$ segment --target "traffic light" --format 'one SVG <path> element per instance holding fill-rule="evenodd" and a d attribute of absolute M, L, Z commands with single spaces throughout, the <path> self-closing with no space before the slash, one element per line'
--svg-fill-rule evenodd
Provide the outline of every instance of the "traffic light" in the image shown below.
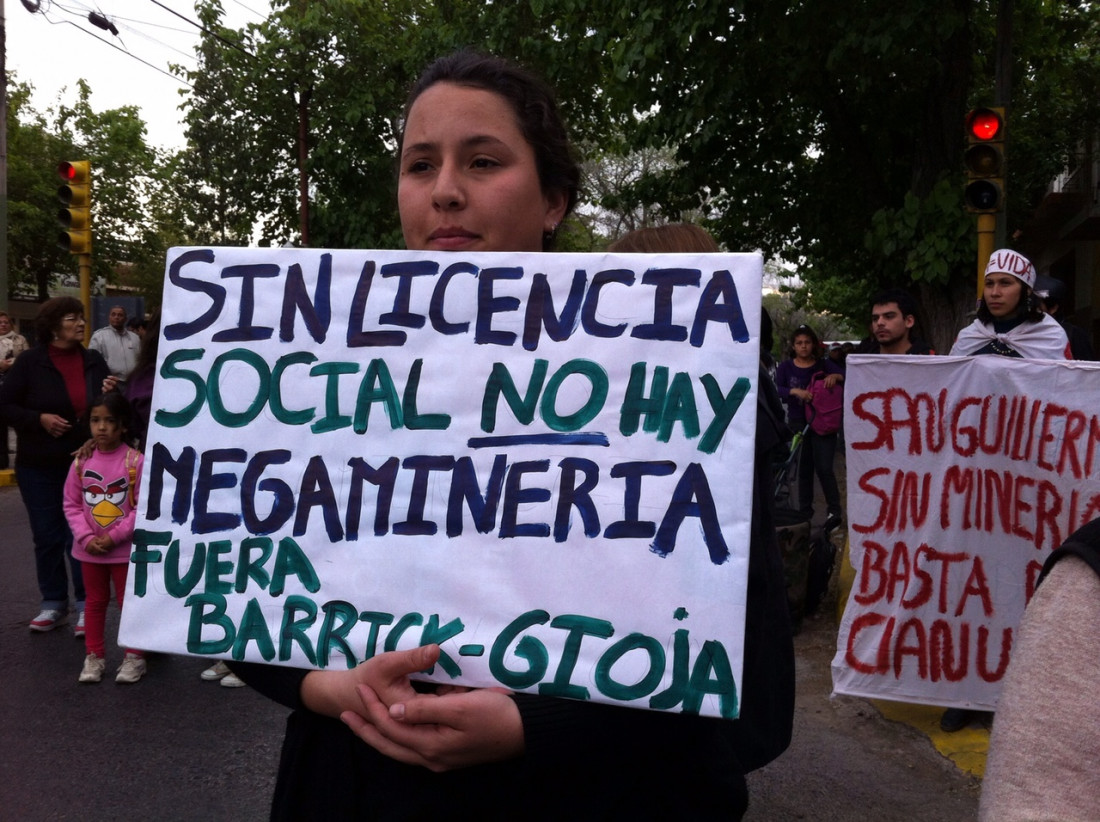
<path fill-rule="evenodd" d="M 1003 107 L 977 108 L 968 113 L 966 120 L 968 146 L 964 156 L 968 179 L 964 197 L 967 210 L 974 213 L 996 213 L 1004 210 L 1005 192 L 1005 138 L 1006 128 Z"/>
<path fill-rule="evenodd" d="M 63 183 L 58 189 L 58 198 L 63 207 L 58 212 L 58 220 L 63 230 L 58 234 L 58 244 L 64 250 L 72 254 L 91 254 L 90 181 L 90 162 L 86 161 L 60 162 L 57 169 Z"/>

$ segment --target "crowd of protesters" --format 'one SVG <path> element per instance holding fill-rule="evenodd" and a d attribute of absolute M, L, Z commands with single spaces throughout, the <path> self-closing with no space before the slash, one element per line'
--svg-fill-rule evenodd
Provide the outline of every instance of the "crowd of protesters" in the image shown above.
<path fill-rule="evenodd" d="M 761 363 L 745 636 L 746 713 L 735 723 L 478 689 L 430 693 L 412 689 L 409 676 L 435 662 L 438 647 L 382 653 L 352 671 L 300 671 L 254 664 L 218 663 L 201 676 L 233 688 L 247 683 L 292 708 L 280 764 L 272 818 L 418 818 L 439 808 L 443 797 L 451 814 L 507 819 L 523 806 L 526 818 L 563 818 L 582 805 L 601 809 L 602 818 L 740 818 L 749 804 L 745 774 L 779 756 L 790 742 L 794 711 L 794 659 L 773 517 L 772 464 L 791 431 L 801 432 L 796 505 L 807 521 L 813 517 L 815 476 L 825 499 L 824 531 L 840 527 L 845 516 L 836 474 L 838 429 L 812 424 L 825 413 L 823 392 L 843 390 L 846 349 L 827 352 L 814 328 L 801 324 L 784 343 L 789 346 L 770 383 L 766 356 Z M 16 430 L 16 475 L 32 531 L 42 605 L 29 630 L 44 633 L 70 623 L 87 646 L 79 683 L 99 683 L 106 668 L 104 617 L 112 592 L 121 609 L 150 411 L 159 333 L 157 318 L 130 326 L 120 305 L 84 348 L 84 305 L 72 297 L 44 302 L 35 320 L 36 347 L 27 348 L 0 312 L 0 421 Z M 551 92 L 542 82 L 510 62 L 461 51 L 431 64 L 408 97 L 399 138 L 399 213 L 407 249 L 537 252 L 552 249 L 559 225 L 577 202 L 581 174 Z M 1057 359 L 1090 353 L 1087 341 L 1051 316 L 1064 306 L 1064 291 L 1015 250 L 993 252 L 975 321 L 960 332 L 950 354 Z M 857 351 L 884 355 L 934 355 L 917 330 L 917 308 L 908 292 L 895 289 L 875 295 L 869 302 L 868 335 Z M 719 248 L 705 232 L 690 225 L 636 231 L 612 244 L 611 252 L 713 252 Z M 1053 601 L 1055 588 L 1073 584 L 1089 621 L 1096 615 L 1096 581 L 1073 560 L 1055 568 L 1039 602 Z M 135 684 L 147 671 L 142 649 L 127 648 L 115 681 Z M 664 777 L 639 790 L 637 780 L 657 756 L 663 761 Z M 942 728 L 957 731 L 975 718 L 947 712 Z M 1032 630 L 1055 633 L 1059 611 L 1054 609 Z M 1020 701 L 1042 687 L 1021 677 Z M 997 767 L 1016 774 L 1019 764 L 1008 756 Z M 1066 687 L 1088 686 L 1069 672 Z"/>

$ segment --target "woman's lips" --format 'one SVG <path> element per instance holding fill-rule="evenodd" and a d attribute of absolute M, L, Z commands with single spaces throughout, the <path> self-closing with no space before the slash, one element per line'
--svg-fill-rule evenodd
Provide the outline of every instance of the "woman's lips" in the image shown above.
<path fill-rule="evenodd" d="M 449 227 L 436 230 L 429 235 L 429 243 L 435 247 L 445 249 L 465 247 L 479 238 L 479 235 L 461 228 L 454 228 Z"/>

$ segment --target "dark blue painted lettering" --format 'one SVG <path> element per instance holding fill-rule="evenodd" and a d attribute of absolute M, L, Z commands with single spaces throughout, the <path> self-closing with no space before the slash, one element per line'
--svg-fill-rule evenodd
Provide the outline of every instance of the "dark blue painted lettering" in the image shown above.
<path fill-rule="evenodd" d="M 226 291 L 221 285 L 206 280 L 183 277 L 181 271 L 188 264 L 196 262 L 211 264 L 215 258 L 213 249 L 197 249 L 183 253 L 175 259 L 169 267 L 168 274 L 170 282 L 175 286 L 192 293 L 203 293 L 210 299 L 211 305 L 202 315 L 189 322 L 174 323 L 164 326 L 164 336 L 166 340 L 179 340 L 195 334 L 207 328 L 217 320 L 224 306 Z"/>
<path fill-rule="evenodd" d="M 627 324 L 609 325 L 598 321 L 600 292 L 605 285 L 615 283 L 630 286 L 635 282 L 635 276 L 633 272 L 627 269 L 614 269 L 597 273 L 594 277 L 586 295 L 581 314 L 581 326 L 588 335 L 599 338 L 612 338 L 620 336 L 625 332 Z"/>
<path fill-rule="evenodd" d="M 404 331 L 366 331 L 364 327 L 366 307 L 376 268 L 375 261 L 369 260 L 364 265 L 354 291 L 348 320 L 347 343 L 349 348 L 380 346 L 402 346 L 408 337 Z"/>
<path fill-rule="evenodd" d="M 685 286 L 698 286 L 701 278 L 700 270 L 695 269 L 668 268 L 670 269 L 650 269 L 642 276 L 642 284 L 655 286 L 653 322 L 638 324 L 631 331 L 631 336 L 641 339 L 679 342 L 687 339 L 688 333 L 686 327 L 672 323 L 672 297 L 674 288 Z"/>
<path fill-rule="evenodd" d="M 331 270 L 332 254 L 326 253 L 320 256 L 315 292 L 312 300 L 307 291 L 301 266 L 296 263 L 290 266 L 284 284 L 283 306 L 280 321 L 280 332 L 279 339 L 284 342 L 294 341 L 294 328 L 295 308 L 305 324 L 307 332 L 316 342 L 321 343 L 325 341 L 331 320 Z"/>
<path fill-rule="evenodd" d="M 146 516 L 151 522 L 161 517 L 161 499 L 163 492 L 165 471 L 174 479 L 175 488 L 171 510 L 171 521 L 180 525 L 189 518 L 195 468 L 197 458 L 196 449 L 187 445 L 181 452 L 178 459 L 174 459 L 167 447 L 159 442 L 153 444 L 148 489 L 141 495 L 147 498 Z"/>
<path fill-rule="evenodd" d="M 460 262 L 449 265 L 438 279 L 434 288 L 429 308 L 429 318 L 433 329 L 442 334 L 451 335 L 467 333 L 469 328 L 469 322 L 457 323 L 450 323 L 444 316 L 443 309 L 446 296 L 446 291 L 452 278 L 456 275 L 462 273 L 478 276 L 478 268 L 470 263 Z"/>
<path fill-rule="evenodd" d="M 406 521 L 393 524 L 393 533 L 403 535 L 434 535 L 439 528 L 436 522 L 424 519 L 424 510 L 426 501 L 429 475 L 433 471 L 450 471 L 453 467 L 455 460 L 453 456 L 429 456 L 422 455 L 407 457 L 402 463 L 402 468 L 414 470 Z"/>
<path fill-rule="evenodd" d="M 255 302 L 254 283 L 257 278 L 275 278 L 281 274 L 280 266 L 273 264 L 248 264 L 227 267 L 221 271 L 222 279 L 241 278 L 241 283 L 238 322 L 236 327 L 220 330 L 213 335 L 212 340 L 218 342 L 243 342 L 270 339 L 275 331 L 271 326 L 253 326 L 253 317 Z"/>
<path fill-rule="evenodd" d="M 513 332 L 492 330 L 493 314 L 513 312 L 519 308 L 520 300 L 515 297 L 494 297 L 494 285 L 497 280 L 517 280 L 523 277 L 523 269 L 519 267 L 508 268 L 487 268 L 480 271 L 478 286 L 478 308 L 475 329 L 475 343 L 480 344 L 492 344 L 506 346 L 513 345 L 517 335 Z"/>
<path fill-rule="evenodd" d="M 303 476 L 293 531 L 294 536 L 301 536 L 307 533 L 309 517 L 314 507 L 320 507 L 329 541 L 335 543 L 343 538 L 343 530 L 340 523 L 339 511 L 334 490 L 331 483 L 326 466 L 321 456 L 316 455 L 310 458 Z"/>
<path fill-rule="evenodd" d="M 349 460 L 348 465 L 351 470 L 345 528 L 346 539 L 350 541 L 358 540 L 363 501 L 363 483 L 370 483 L 378 488 L 375 501 L 374 536 L 381 536 L 389 532 L 389 516 L 399 463 L 398 457 L 390 457 L 379 468 L 374 468 L 358 456 Z"/>
<path fill-rule="evenodd" d="M 561 476 L 559 492 L 556 509 L 553 535 L 556 542 L 564 542 L 569 534 L 571 509 L 575 507 L 580 514 L 584 529 L 585 536 L 592 538 L 599 535 L 600 525 L 597 507 L 591 497 L 591 491 L 598 485 L 599 475 L 599 465 L 593 461 L 581 458 L 568 457 L 560 461 Z M 585 476 L 578 486 L 577 482 L 578 471 Z"/>
<path fill-rule="evenodd" d="M 379 318 L 379 324 L 394 325 L 409 328 L 422 328 L 425 323 L 425 316 L 410 312 L 411 285 L 414 277 L 427 276 L 435 276 L 438 271 L 438 263 L 429 260 L 425 261 L 404 261 L 382 265 L 380 270 L 382 277 L 398 277 L 398 286 L 394 297 L 393 310 L 382 314 Z"/>
<path fill-rule="evenodd" d="M 446 530 L 448 538 L 458 536 L 463 532 L 463 501 L 465 501 L 476 529 L 480 533 L 489 533 L 494 527 L 508 460 L 505 455 L 498 453 L 495 457 L 486 486 L 484 495 L 482 495 L 472 458 L 468 456 L 458 458 L 454 464 L 448 504 Z"/>
<path fill-rule="evenodd" d="M 533 351 L 537 349 L 540 335 L 544 327 L 550 339 L 559 342 L 569 338 L 577 326 L 579 313 L 587 282 L 586 272 L 579 269 L 575 271 L 570 290 L 560 316 L 555 313 L 552 293 L 545 273 L 536 273 L 533 277 L 531 290 L 527 301 L 522 345 L 526 350 Z"/>
<path fill-rule="evenodd" d="M 610 472 L 611 478 L 625 478 L 624 501 L 624 518 L 619 521 L 609 524 L 603 535 L 609 539 L 632 538 L 650 538 L 656 533 L 656 522 L 639 520 L 639 505 L 641 493 L 641 481 L 643 476 L 666 476 L 675 472 L 676 464 L 670 461 L 643 461 L 641 462 L 621 463 L 613 466 Z"/>
<path fill-rule="evenodd" d="M 194 502 L 194 513 L 191 523 L 192 533 L 199 534 L 228 530 L 239 526 L 242 516 L 231 511 L 220 512 L 208 510 L 211 491 L 230 489 L 237 485 L 237 474 L 230 472 L 214 473 L 216 463 L 223 462 L 243 464 L 247 458 L 247 453 L 244 449 L 234 448 L 210 450 L 203 453 L 200 459 Z"/>
<path fill-rule="evenodd" d="M 523 475 L 527 473 L 546 473 L 549 468 L 549 460 L 521 461 L 512 464 L 509 469 L 505 487 L 499 536 L 505 538 L 524 536 L 544 537 L 550 535 L 550 526 L 546 523 L 518 523 L 518 509 L 522 505 L 549 501 L 551 494 L 550 490 L 545 488 L 522 488 Z"/>
<path fill-rule="evenodd" d="M 678 482 L 667 510 L 651 547 L 654 552 L 661 556 L 666 556 L 674 550 L 679 527 L 687 516 L 698 517 L 712 563 L 719 565 L 727 561 L 730 555 L 722 533 L 709 483 L 702 466 L 697 463 L 690 463 Z"/>
<path fill-rule="evenodd" d="M 732 340 L 741 343 L 748 342 L 749 336 L 735 283 L 729 271 L 721 270 L 713 273 L 700 298 L 690 336 L 690 344 L 695 347 L 703 346 L 707 322 L 717 322 L 728 326 Z"/>

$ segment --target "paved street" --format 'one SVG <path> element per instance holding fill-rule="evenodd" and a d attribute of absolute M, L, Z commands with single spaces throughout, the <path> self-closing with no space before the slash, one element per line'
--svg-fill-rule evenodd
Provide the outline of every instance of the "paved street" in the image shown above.
<path fill-rule="evenodd" d="M 113 605 L 107 616 L 108 673 L 100 684 L 77 684 L 84 656 L 83 640 L 76 640 L 69 625 L 43 635 L 30 632 L 27 624 L 38 612 L 40 600 L 35 579 L 32 542 L 18 488 L 0 488 L 0 548 L 7 562 L 0 580 L 0 667 L 4 677 L 0 735 L 0 819 L 21 822 L 124 819 L 187 820 L 263 820 L 267 816 L 286 711 L 247 688 L 227 689 L 198 679 L 205 665 L 200 659 L 162 655 L 151 656 L 147 676 L 135 685 L 116 685 L 113 676 L 123 653 L 115 645 L 119 612 Z"/>
<path fill-rule="evenodd" d="M 150 659 L 148 676 L 133 686 L 116 685 L 112 678 L 122 653 L 110 644 L 117 633 L 118 612 L 113 607 L 108 616 L 109 673 L 98 686 L 76 683 L 85 651 L 68 625 L 47 634 L 32 634 L 27 626 L 39 607 L 29 532 L 17 487 L 0 488 L 0 530 L 7 571 L 0 578 L 0 663 L 6 677 L 0 733 L 0 819 L 33 821 L 149 818 L 159 820 L 258 820 L 266 818 L 286 710 L 247 689 L 225 689 L 198 679 L 205 662 L 181 656 L 158 655 Z M 753 798 L 749 820 L 957 820 L 975 817 L 979 782 L 935 750 L 928 736 L 908 724 L 888 720 L 868 701 L 845 697 L 830 699 L 829 664 L 836 631 L 835 614 L 827 610 L 808 622 L 798 638 L 798 700 L 794 745 L 775 763 L 750 777 Z"/>

